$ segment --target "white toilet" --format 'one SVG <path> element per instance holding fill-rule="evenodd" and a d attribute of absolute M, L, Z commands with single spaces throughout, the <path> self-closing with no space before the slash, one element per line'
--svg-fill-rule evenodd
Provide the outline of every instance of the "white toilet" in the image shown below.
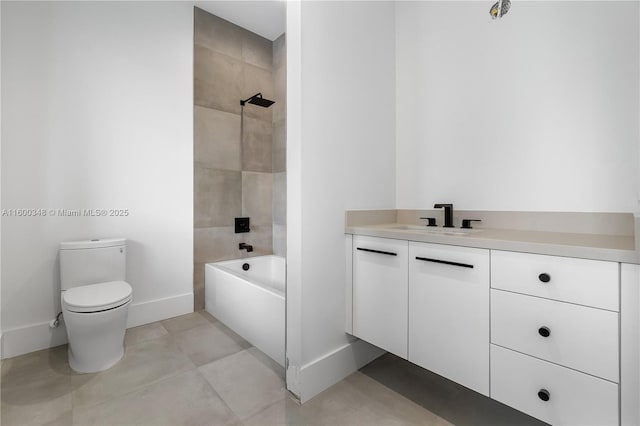
<path fill-rule="evenodd" d="M 124 281 L 126 268 L 126 239 L 117 238 L 60 243 L 61 304 L 69 342 L 68 358 L 71 368 L 78 372 L 85 373 L 96 372 L 108 369 L 118 362 L 124 354 L 124 336 L 126 328 L 128 309 L 132 299 L 132 287 Z"/>

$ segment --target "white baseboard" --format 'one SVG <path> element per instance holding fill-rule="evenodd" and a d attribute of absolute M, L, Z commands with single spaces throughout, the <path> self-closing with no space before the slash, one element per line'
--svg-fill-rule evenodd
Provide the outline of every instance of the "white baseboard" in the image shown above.
<path fill-rule="evenodd" d="M 67 339 L 66 330 L 63 323 L 57 328 L 49 328 L 49 322 L 47 322 L 6 330 L 3 331 L 2 359 L 11 358 L 20 355 L 44 349 L 61 345 L 67 343 Z"/>
<path fill-rule="evenodd" d="M 6 330 L 1 333 L 0 360 L 60 345 L 67 343 L 66 329 L 63 320 L 59 327 L 52 329 L 47 322 Z M 133 304 L 129 308 L 127 327 L 129 328 L 193 312 L 193 293 L 180 295 Z"/>
<path fill-rule="evenodd" d="M 190 313 L 194 311 L 194 298 L 193 293 L 187 293 L 181 295 L 158 299 L 131 305 L 128 313 L 127 328 L 134 327 L 185 314 Z"/>
<path fill-rule="evenodd" d="M 346 344 L 327 354 L 301 367 L 298 374 L 297 383 L 298 387 L 297 392 L 301 403 L 306 402 L 324 390 L 330 387 L 367 364 L 385 353 L 385 351 L 379 348 L 361 340 L 357 340 Z"/>

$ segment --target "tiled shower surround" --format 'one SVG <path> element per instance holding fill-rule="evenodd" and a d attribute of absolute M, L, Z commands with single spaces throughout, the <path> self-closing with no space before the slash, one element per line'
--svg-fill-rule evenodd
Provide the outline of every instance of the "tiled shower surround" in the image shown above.
<path fill-rule="evenodd" d="M 281 36 L 273 42 L 195 7 L 194 79 L 194 246 L 194 309 L 204 308 L 204 264 L 217 261 L 273 253 L 284 255 L 286 248 L 286 221 L 285 214 L 286 196 L 285 149 L 286 145 L 285 68 L 285 35 Z M 240 100 L 248 98 L 259 92 L 266 98 L 276 101 L 269 109 L 250 104 L 244 106 L 244 119 L 241 118 Z M 251 233 L 234 234 L 234 217 L 251 217 Z M 240 242 L 253 245 L 254 250 L 251 254 L 237 249 Z"/>

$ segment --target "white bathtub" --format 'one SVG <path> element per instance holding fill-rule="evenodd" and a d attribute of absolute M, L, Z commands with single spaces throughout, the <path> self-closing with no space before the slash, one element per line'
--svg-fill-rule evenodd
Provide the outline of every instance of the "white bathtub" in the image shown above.
<path fill-rule="evenodd" d="M 279 256 L 269 255 L 242 259 L 226 261 L 207 264 L 205 268 L 205 309 L 224 324 L 284 367 L 285 335 L 285 259 Z M 249 264 L 249 270 L 243 271 L 243 264 Z"/>

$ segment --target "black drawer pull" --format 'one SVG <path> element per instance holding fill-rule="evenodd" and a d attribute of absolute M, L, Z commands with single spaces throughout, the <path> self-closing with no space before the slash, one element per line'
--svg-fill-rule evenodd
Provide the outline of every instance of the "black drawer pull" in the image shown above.
<path fill-rule="evenodd" d="M 371 249 L 363 248 L 358 247 L 357 250 L 374 253 L 380 254 L 393 256 L 397 256 L 397 253 L 390 252 Z"/>
<path fill-rule="evenodd" d="M 550 275 L 546 273 L 540 273 L 538 277 L 539 280 L 544 283 L 548 283 L 551 279 Z"/>
<path fill-rule="evenodd" d="M 537 395 L 542 401 L 546 401 L 545 402 L 550 400 L 550 393 L 548 390 L 544 389 L 540 389 Z"/>
<path fill-rule="evenodd" d="M 462 267 L 469 268 L 474 268 L 474 265 L 467 264 L 463 263 L 448 261 L 436 259 L 420 257 L 416 257 L 416 260 L 418 260 L 430 262 L 443 264 Z"/>
<path fill-rule="evenodd" d="M 547 337 L 549 337 L 551 333 L 549 328 L 545 326 L 541 327 L 538 330 L 539 335 L 546 338 Z"/>

